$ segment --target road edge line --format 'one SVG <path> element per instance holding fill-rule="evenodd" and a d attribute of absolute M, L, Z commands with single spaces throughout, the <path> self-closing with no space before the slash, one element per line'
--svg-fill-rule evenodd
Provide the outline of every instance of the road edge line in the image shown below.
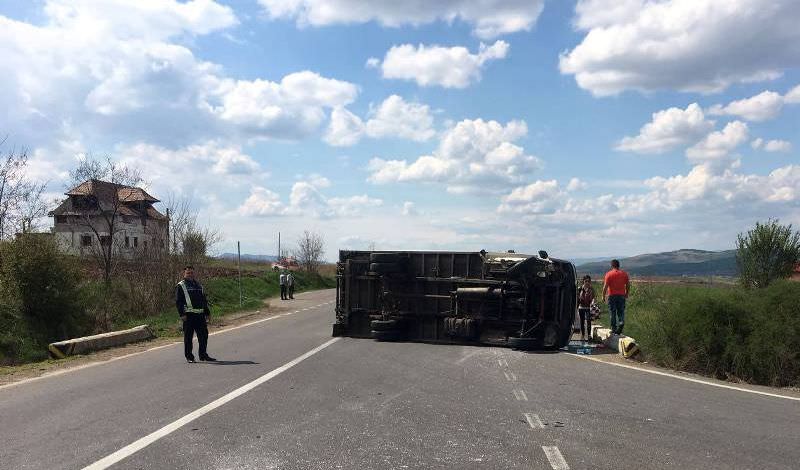
<path fill-rule="evenodd" d="M 754 394 L 777 398 L 781 398 L 794 401 L 800 401 L 800 397 L 796 397 L 750 389 L 724 384 L 716 383 L 705 380 L 698 379 L 690 377 L 683 377 L 669 372 L 659 371 L 649 369 L 625 364 L 619 364 L 610 362 L 584 355 L 579 355 L 569 354 L 569 356 L 589 360 L 600 363 L 638 371 L 672 378 L 706 385 L 726 389 Z"/>
<path fill-rule="evenodd" d="M 233 400 L 275 377 L 328 347 L 342 338 L 335 337 L 279 367 L 240 387 L 147 435 L 95 462 L 83 468 L 83 470 L 103 470 L 119 462 L 195 420 Z"/>

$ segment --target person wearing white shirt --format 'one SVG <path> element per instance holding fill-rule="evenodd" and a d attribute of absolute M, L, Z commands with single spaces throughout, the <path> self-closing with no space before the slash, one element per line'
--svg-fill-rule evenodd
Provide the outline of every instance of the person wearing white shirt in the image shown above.
<path fill-rule="evenodd" d="M 280 290 L 281 296 L 281 300 L 286 300 L 288 299 L 287 294 L 287 274 L 285 271 L 280 274 L 279 279 Z"/>

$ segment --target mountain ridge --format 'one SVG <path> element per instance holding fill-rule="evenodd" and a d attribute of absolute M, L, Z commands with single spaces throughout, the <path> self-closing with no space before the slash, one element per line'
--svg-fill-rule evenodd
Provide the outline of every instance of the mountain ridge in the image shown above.
<path fill-rule="evenodd" d="M 707 275 L 734 276 L 738 274 L 735 257 L 736 250 L 713 251 L 694 249 L 681 249 L 667 252 L 642 254 L 619 259 L 622 269 L 632 274 L 655 276 L 682 276 L 686 275 L 703 276 Z M 605 273 L 609 268 L 610 259 L 605 261 L 593 262 L 580 264 L 577 268 L 579 273 L 598 274 Z"/>

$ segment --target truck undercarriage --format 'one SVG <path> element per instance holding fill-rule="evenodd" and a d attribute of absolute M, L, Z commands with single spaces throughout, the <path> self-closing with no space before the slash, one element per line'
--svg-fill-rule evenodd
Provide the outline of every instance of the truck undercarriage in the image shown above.
<path fill-rule="evenodd" d="M 557 349 L 569 343 L 576 306 L 575 268 L 570 262 L 551 259 L 543 252 L 533 256 L 514 253 L 465 252 L 381 251 L 340 251 L 337 274 L 336 322 L 333 326 L 333 335 L 372 338 L 386 341 L 401 340 L 450 343 L 500 345 L 523 349 Z"/>

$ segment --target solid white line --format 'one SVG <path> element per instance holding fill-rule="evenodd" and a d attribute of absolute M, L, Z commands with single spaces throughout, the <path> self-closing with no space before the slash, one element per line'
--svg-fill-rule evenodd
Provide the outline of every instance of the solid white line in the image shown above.
<path fill-rule="evenodd" d="M 504 359 L 499 359 L 498 362 L 499 366 L 504 368 L 508 367 L 508 364 L 506 360 Z"/>
<path fill-rule="evenodd" d="M 525 390 L 513 390 L 515 397 L 518 401 L 528 401 L 528 399 L 524 391 Z"/>
<path fill-rule="evenodd" d="M 555 470 L 569 470 L 569 467 L 557 446 L 542 446 L 543 451 L 544 451 L 551 466 Z"/>
<path fill-rule="evenodd" d="M 605 364 L 648 373 L 672 378 L 705 385 L 732 390 L 754 394 L 796 401 L 800 401 L 800 397 L 796 397 L 766 392 L 739 387 L 697 379 L 690 377 L 685 377 L 666 372 L 659 371 L 623 364 L 609 362 L 588 356 L 582 355 L 569 354 L 569 356 L 593 361 Z"/>
<path fill-rule="evenodd" d="M 25 384 L 43 379 L 57 376 L 100 365 L 105 364 L 132 357 L 184 343 L 180 340 L 161 345 L 124 355 L 75 366 L 57 370 L 52 372 L 48 372 L 40 376 L 24 379 L 16 382 L 0 385 L 0 390 Z M 225 333 L 254 325 L 269 321 L 298 312 L 293 312 L 284 314 L 278 314 L 265 318 L 215 331 L 209 333 L 209 336 Z"/>
<path fill-rule="evenodd" d="M 504 371 L 505 378 L 509 381 L 513 382 L 516 381 L 517 377 L 516 376 L 513 372 Z"/>
<path fill-rule="evenodd" d="M 526 420 L 532 429 L 544 429 L 544 425 L 540 418 L 537 414 L 524 413 Z"/>
<path fill-rule="evenodd" d="M 241 387 L 236 389 L 179 419 L 128 445 L 88 466 L 84 467 L 84 470 L 96 470 L 105 469 L 115 464 L 202 416 L 231 401 L 275 377 L 331 345 L 341 338 L 337 337 L 332 339 L 277 368 Z"/>

